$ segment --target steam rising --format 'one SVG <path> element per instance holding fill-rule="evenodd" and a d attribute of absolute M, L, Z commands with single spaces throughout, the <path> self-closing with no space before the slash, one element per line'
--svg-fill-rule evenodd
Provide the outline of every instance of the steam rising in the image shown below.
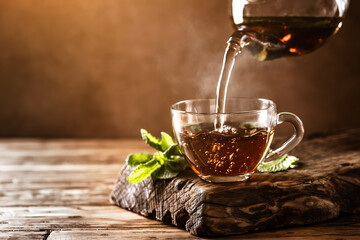
<path fill-rule="evenodd" d="M 254 59 L 248 51 L 244 50 L 236 58 L 232 74 L 231 74 L 228 91 L 228 97 L 263 97 L 271 95 L 269 92 L 269 88 L 266 77 L 262 72 L 264 70 L 270 74 L 277 70 L 264 66 L 264 64 L 275 65 L 271 62 L 263 63 Z M 218 58 L 218 63 L 213 62 L 204 64 L 207 66 L 201 69 L 196 73 L 198 81 L 196 87 L 196 98 L 216 98 L 216 88 L 221 70 L 222 58 Z M 224 42 L 224 52 L 227 44 Z"/>

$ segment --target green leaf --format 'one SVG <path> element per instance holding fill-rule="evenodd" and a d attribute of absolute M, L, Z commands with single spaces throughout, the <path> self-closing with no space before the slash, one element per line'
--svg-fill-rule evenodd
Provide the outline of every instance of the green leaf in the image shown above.
<path fill-rule="evenodd" d="M 188 163 L 185 159 L 184 157 L 180 156 L 173 156 L 172 158 L 168 159 L 166 159 L 164 163 L 167 168 L 173 171 L 175 171 L 179 172 L 183 171 L 187 168 L 189 167 Z"/>
<path fill-rule="evenodd" d="M 153 180 L 160 179 L 170 179 L 176 177 L 179 173 L 180 172 L 174 171 L 170 169 L 165 165 L 163 165 L 157 170 L 151 174 L 151 176 Z"/>
<path fill-rule="evenodd" d="M 152 154 L 140 153 L 134 153 L 127 156 L 126 162 L 131 168 L 135 168 L 136 167 L 140 164 L 145 163 L 153 159 L 153 155 Z"/>
<path fill-rule="evenodd" d="M 150 175 L 160 167 L 161 167 L 161 165 L 157 160 L 153 159 L 154 160 L 149 161 L 144 164 L 141 164 L 137 166 L 137 167 L 130 175 L 127 179 L 128 182 L 132 184 L 135 184 L 140 182 L 147 178 Z"/>
<path fill-rule="evenodd" d="M 165 160 L 167 159 L 165 155 L 163 154 L 165 153 L 163 153 L 159 151 L 160 152 L 156 152 L 154 155 L 154 159 L 155 159 L 157 160 L 159 164 L 163 165 Z"/>
<path fill-rule="evenodd" d="M 149 133 L 145 129 L 141 129 L 141 135 L 144 141 L 152 147 L 158 150 L 155 154 L 136 153 L 130 154 L 127 159 L 127 163 L 130 167 L 135 168 L 134 170 L 127 179 L 128 182 L 133 184 L 138 183 L 142 181 L 151 175 L 154 180 L 159 179 L 168 179 L 177 176 L 179 172 L 184 170 L 189 167 L 188 163 L 183 156 L 179 147 L 174 141 L 170 135 L 164 132 L 161 133 L 161 141 Z"/>
<path fill-rule="evenodd" d="M 161 138 L 161 143 L 162 151 L 165 151 L 170 147 L 175 144 L 171 136 L 168 134 L 164 132 L 161 132 L 162 140 Z"/>
<path fill-rule="evenodd" d="M 169 158 L 170 157 L 173 155 L 179 155 L 181 156 L 182 154 L 180 149 L 178 145 L 179 144 L 174 144 L 169 147 L 167 149 L 164 153 L 165 156 Z"/>
<path fill-rule="evenodd" d="M 296 157 L 285 154 L 279 158 L 275 160 L 261 164 L 258 168 L 259 171 L 262 172 L 275 172 L 282 171 L 286 170 L 290 168 L 294 168 L 299 165 L 297 163 L 299 159 Z"/>
<path fill-rule="evenodd" d="M 143 140 L 149 145 L 159 151 L 162 151 L 162 146 L 160 140 L 159 140 L 155 137 L 149 133 L 144 129 L 141 129 L 141 135 Z"/>

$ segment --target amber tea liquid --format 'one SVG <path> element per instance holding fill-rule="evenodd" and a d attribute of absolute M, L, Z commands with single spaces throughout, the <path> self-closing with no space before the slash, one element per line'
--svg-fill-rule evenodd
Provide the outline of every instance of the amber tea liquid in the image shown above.
<path fill-rule="evenodd" d="M 180 137 L 182 144 L 183 150 L 191 167 L 196 173 L 204 178 L 214 176 L 234 176 L 245 175 L 254 172 L 267 152 L 273 136 L 273 131 L 268 131 L 264 129 L 247 128 L 239 129 L 232 128 L 232 130 L 227 132 L 219 132 L 215 130 L 211 131 L 204 130 L 204 126 L 201 132 L 194 134 L 188 129 L 194 128 L 194 126 L 190 126 L 189 128 L 185 129 Z"/>
<path fill-rule="evenodd" d="M 270 60 L 282 57 L 303 55 L 317 49 L 341 27 L 342 22 L 342 18 L 336 17 L 305 17 L 288 16 L 284 17 L 244 17 L 243 23 L 235 26 L 238 31 L 245 32 L 256 32 L 258 40 L 264 43 L 270 42 L 276 42 L 283 46 L 282 47 L 270 49 L 265 46 L 267 45 L 250 45 L 249 50 L 260 60 Z"/>

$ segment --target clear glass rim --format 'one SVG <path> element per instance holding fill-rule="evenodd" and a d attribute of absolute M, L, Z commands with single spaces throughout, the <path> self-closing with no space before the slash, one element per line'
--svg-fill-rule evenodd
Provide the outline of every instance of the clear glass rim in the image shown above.
<path fill-rule="evenodd" d="M 230 112 L 221 113 L 211 112 L 198 112 L 182 110 L 177 109 L 175 108 L 181 104 L 185 104 L 198 102 L 207 101 L 209 102 L 214 101 L 214 104 L 216 104 L 216 100 L 217 99 L 213 98 L 191 99 L 179 101 L 171 106 L 171 110 L 172 114 L 176 113 L 179 114 L 183 114 L 204 115 L 208 116 L 215 115 L 236 115 L 254 113 L 258 113 L 265 112 L 271 110 L 275 110 L 276 108 L 276 104 L 271 100 L 263 98 L 249 98 L 244 97 L 240 98 L 228 98 L 227 101 L 234 101 L 232 100 L 241 101 L 249 101 L 254 102 L 259 101 L 264 103 L 268 103 L 266 107 L 262 109 L 255 109 L 245 110 Z"/>

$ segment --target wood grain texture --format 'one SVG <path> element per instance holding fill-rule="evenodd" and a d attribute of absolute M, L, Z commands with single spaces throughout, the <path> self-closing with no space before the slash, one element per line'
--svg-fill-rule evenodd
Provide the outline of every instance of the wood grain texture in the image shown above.
<path fill-rule="evenodd" d="M 343 133 L 320 135 L 306 140 L 292 153 L 301 159 L 301 166 L 297 169 L 276 173 L 255 173 L 246 181 L 239 183 L 215 184 L 207 183 L 201 180 L 190 170 L 183 173 L 174 179 L 153 182 L 150 178 L 143 182 L 136 185 L 127 184 L 126 178 L 132 170 L 126 166 L 121 170 L 111 198 L 112 202 L 121 207 L 154 219 L 183 228 L 195 235 L 204 236 L 217 236 L 230 235 L 281 227 L 302 225 L 325 221 L 338 217 L 341 213 L 354 214 L 360 212 L 360 130 L 353 130 Z"/>
<path fill-rule="evenodd" d="M 298 240 L 303 239 L 334 240 L 338 239 L 347 240 L 358 240 L 360 232 L 360 215 L 355 215 L 353 216 L 349 216 L 329 222 L 296 228 L 279 229 L 263 232 L 250 233 L 245 235 L 222 237 L 220 239 L 248 240 L 255 239 L 269 240 L 280 239 L 288 240 L 291 239 Z M 48 239 L 65 239 L 69 238 L 80 239 L 99 239 L 103 238 L 110 239 L 123 239 L 121 240 L 143 239 L 205 239 L 191 235 L 184 231 L 179 229 L 167 228 L 160 230 L 156 228 L 148 229 L 128 229 L 116 230 L 112 229 L 108 230 L 99 230 L 95 232 L 90 230 L 80 230 L 76 229 L 71 231 L 67 230 L 63 231 L 59 230 L 52 231 Z"/>
<path fill-rule="evenodd" d="M 156 228 L 157 232 L 174 230 L 189 236 L 191 234 L 159 222 L 150 220 L 138 215 L 118 208 L 110 204 L 108 199 L 118 171 L 121 167 L 126 156 L 131 152 L 146 151 L 151 150 L 140 140 L 70 140 L 2 139 L 0 145 L 0 239 L 42 239 L 50 237 L 51 231 L 63 231 L 68 232 L 75 231 L 95 232 L 108 229 L 125 231 L 133 229 L 141 229 L 146 232 Z M 59 239 L 70 239 L 63 235 Z"/>
<path fill-rule="evenodd" d="M 38 231 L 34 232 L 30 231 L 13 231 L 1 232 L 0 230 L 0 239 L 7 239 L 16 240 L 21 239 L 36 240 L 45 239 L 49 236 L 50 232 L 51 231 Z"/>

